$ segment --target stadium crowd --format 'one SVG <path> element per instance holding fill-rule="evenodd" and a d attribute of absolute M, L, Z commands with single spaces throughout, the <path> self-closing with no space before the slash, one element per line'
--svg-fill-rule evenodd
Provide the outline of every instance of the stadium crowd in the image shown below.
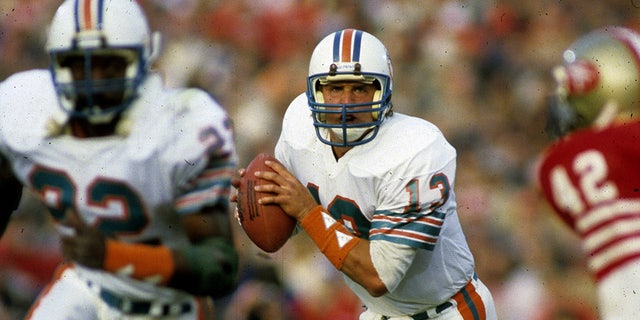
<path fill-rule="evenodd" d="M 531 179 L 537 156 L 551 139 L 545 127 L 547 98 L 552 88 L 551 68 L 560 62 L 562 51 L 578 36 L 597 27 L 616 24 L 639 29 L 640 0 L 587 1 L 451 0 L 370 0 L 366 1 L 310 0 L 138 0 L 146 9 L 152 28 L 164 34 L 164 53 L 156 68 L 164 73 L 168 86 L 198 86 L 208 91 L 231 113 L 235 125 L 241 165 L 246 165 L 258 152 L 271 152 L 279 133 L 281 118 L 288 102 L 304 90 L 309 56 L 318 40 L 333 31 L 348 27 L 363 29 L 379 37 L 390 51 L 394 68 L 394 107 L 396 111 L 422 117 L 438 125 L 459 153 L 456 189 L 460 217 L 476 259 L 477 271 L 494 295 L 500 320 L 597 319 L 593 285 L 585 270 L 583 254 L 574 237 L 550 214 Z M 216 302 L 219 318 L 227 320 L 264 319 L 277 320 L 356 319 L 362 308 L 335 270 L 303 235 L 296 236 L 275 254 L 264 254 L 251 244 L 238 225 L 236 235 L 243 268 L 241 284 L 234 294 Z M 20 318 L 51 275 L 60 258 L 47 215 L 27 193 L 0 243 L 0 320 Z M 46 26 L 60 0 L 4 0 L 0 2 L 0 80 L 17 71 L 47 67 L 49 59 L 43 51 Z"/>

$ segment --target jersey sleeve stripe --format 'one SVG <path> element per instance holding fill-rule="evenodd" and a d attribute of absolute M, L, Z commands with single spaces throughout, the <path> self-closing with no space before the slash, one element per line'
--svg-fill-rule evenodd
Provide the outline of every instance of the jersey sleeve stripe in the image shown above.
<path fill-rule="evenodd" d="M 441 226 L 443 223 L 443 219 L 439 218 L 427 216 L 403 217 L 393 217 L 381 215 L 377 215 L 373 218 L 380 221 L 385 221 L 389 223 L 396 224 L 401 224 L 416 223 L 432 225 L 437 226 Z"/>
<path fill-rule="evenodd" d="M 374 229 L 370 231 L 370 237 L 374 237 L 377 235 L 386 236 L 390 238 L 394 237 L 403 238 L 410 240 L 418 241 L 433 244 L 437 241 L 437 237 L 435 237 L 422 233 L 416 232 L 409 230 L 405 230 L 382 228 Z"/>
<path fill-rule="evenodd" d="M 594 251 L 601 247 L 606 245 L 606 243 L 617 237 L 628 235 L 640 235 L 640 214 L 624 216 L 613 220 L 592 232 L 585 234 L 585 248 L 590 251 Z"/>
<path fill-rule="evenodd" d="M 602 225 L 615 213 L 615 216 L 619 216 L 625 214 L 635 214 L 640 213 L 640 201 L 633 199 L 635 200 L 620 200 L 601 206 L 590 211 L 590 213 L 579 220 L 577 226 L 579 231 L 585 233 Z"/>
<path fill-rule="evenodd" d="M 234 172 L 235 166 L 234 162 L 223 161 L 225 162 L 214 162 L 210 163 L 208 168 L 201 173 L 193 182 L 193 189 L 178 197 L 175 203 L 176 210 L 181 214 L 186 214 L 196 212 L 206 206 L 220 206 L 227 207 L 231 188 L 231 178 Z"/>
<path fill-rule="evenodd" d="M 588 256 L 588 263 L 589 267 L 594 273 L 597 279 L 600 279 L 604 277 L 617 267 L 626 263 L 633 261 L 636 263 L 640 260 L 640 252 L 636 249 L 640 243 L 640 239 L 634 237 L 619 241 L 605 250 L 602 250 L 596 254 Z"/>
<path fill-rule="evenodd" d="M 233 174 L 233 168 L 214 168 L 204 172 L 196 178 L 195 182 L 198 187 L 205 187 L 209 186 L 213 184 L 217 184 L 221 181 L 230 181 L 230 178 Z"/>
<path fill-rule="evenodd" d="M 411 222 L 405 222 L 393 223 L 382 219 L 380 220 L 375 220 L 372 224 L 372 229 L 396 229 L 408 231 L 413 232 L 422 233 L 437 237 L 440 231 L 442 224 L 441 222 L 437 224 L 427 223 L 423 221 L 419 220 Z"/>
<path fill-rule="evenodd" d="M 223 185 L 218 184 L 205 189 L 198 189 L 188 193 L 178 198 L 175 203 L 175 208 L 179 214 L 187 214 L 197 212 L 202 208 L 208 206 L 215 206 L 220 205 L 227 207 L 227 200 L 230 194 L 230 183 Z"/>
<path fill-rule="evenodd" d="M 431 215 L 411 215 L 386 212 L 374 215 L 372 222 L 372 227 L 369 234 L 370 240 L 384 240 L 396 243 L 403 244 L 418 248 L 429 250 L 433 250 L 436 243 L 442 227 L 444 214 L 437 212 L 432 212 Z"/>

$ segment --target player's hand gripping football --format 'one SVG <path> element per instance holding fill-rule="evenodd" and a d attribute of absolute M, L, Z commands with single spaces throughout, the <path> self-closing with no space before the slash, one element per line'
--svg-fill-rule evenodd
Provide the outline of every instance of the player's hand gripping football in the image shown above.
<path fill-rule="evenodd" d="M 318 205 L 307 188 L 292 174 L 281 164 L 273 161 L 266 161 L 265 164 L 274 170 L 274 172 L 264 171 L 255 172 L 256 177 L 272 182 L 272 184 L 268 184 L 256 186 L 256 191 L 273 193 L 276 195 L 270 196 L 265 196 L 259 199 L 259 203 L 264 205 L 269 204 L 277 204 L 290 216 L 298 220 L 300 220 L 315 207 Z"/>
<path fill-rule="evenodd" d="M 276 172 L 259 171 L 255 172 L 256 177 L 272 182 L 270 184 L 256 186 L 256 192 L 270 192 L 276 194 L 273 196 L 263 196 L 259 201 L 260 204 L 277 204 L 284 210 L 286 214 L 298 220 L 302 219 L 306 213 L 318 205 L 315 200 L 305 186 L 301 184 L 297 178 L 292 174 L 281 164 L 271 161 L 264 162 Z M 241 177 L 246 173 L 246 169 L 240 169 L 237 176 L 232 179 L 232 184 L 237 190 L 240 184 Z M 233 194 L 230 199 L 233 203 L 238 201 L 237 194 Z"/>
<path fill-rule="evenodd" d="M 87 225 L 75 211 L 69 210 L 66 215 L 66 219 L 64 225 L 69 231 L 62 234 L 61 239 L 61 247 L 63 256 L 66 260 L 78 263 L 90 268 L 101 269 L 103 266 L 106 248 L 106 238 L 97 228 Z"/>

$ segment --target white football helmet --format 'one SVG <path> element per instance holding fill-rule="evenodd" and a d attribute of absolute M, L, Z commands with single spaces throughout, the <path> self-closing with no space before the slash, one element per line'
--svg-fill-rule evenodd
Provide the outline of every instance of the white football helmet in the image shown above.
<path fill-rule="evenodd" d="M 91 124 L 102 124 L 110 121 L 127 108 L 136 96 L 138 87 L 145 77 L 150 66 L 156 55 L 160 39 L 158 34 L 151 34 L 144 13 L 135 1 L 127 0 L 66 0 L 56 11 L 50 27 L 46 47 L 51 59 L 50 68 L 62 108 L 73 118 L 86 118 Z M 101 56 L 125 58 L 126 64 L 126 75 L 122 78 L 91 80 L 92 61 Z M 80 60 L 84 69 L 84 79 L 74 79 L 68 59 Z M 100 95 L 116 93 L 122 97 L 119 102 L 100 105 Z"/>
<path fill-rule="evenodd" d="M 638 111 L 640 100 L 640 35 L 629 29 L 615 26 L 609 26 L 591 32 L 575 41 L 563 54 L 563 64 L 554 69 L 553 74 L 557 85 L 555 94 L 556 110 L 551 110 L 561 117 L 554 121 L 563 121 L 563 132 L 592 124 L 601 113 L 606 104 L 615 103 L 618 113 L 629 113 Z"/>
<path fill-rule="evenodd" d="M 318 138 L 324 143 L 334 146 L 353 146 L 366 143 L 374 139 L 378 132 L 380 126 L 391 110 L 392 80 L 392 64 L 385 46 L 374 36 L 366 32 L 353 29 L 345 29 L 331 34 L 322 39 L 314 50 L 310 60 L 309 73 L 307 80 L 307 96 Z M 377 90 L 371 103 L 348 104 L 341 105 L 326 104 L 319 86 L 326 84 L 332 81 L 359 81 L 376 85 Z M 355 112 L 371 112 L 375 121 L 366 123 L 352 124 L 347 123 L 347 116 Z M 342 114 L 342 124 L 329 124 L 325 122 L 326 114 Z M 328 131 L 332 131 L 342 141 L 331 141 Z M 361 108 L 368 105 L 371 108 Z"/>

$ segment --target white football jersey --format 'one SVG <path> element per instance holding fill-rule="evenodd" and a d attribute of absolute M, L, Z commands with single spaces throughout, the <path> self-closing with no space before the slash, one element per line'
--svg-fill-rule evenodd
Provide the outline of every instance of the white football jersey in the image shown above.
<path fill-rule="evenodd" d="M 230 121 L 225 110 L 203 91 L 193 89 L 168 91 L 163 88 L 160 76 L 153 74 L 142 84 L 139 98 L 131 106 L 126 116 L 131 125 L 129 135 L 79 139 L 70 135 L 52 133 L 51 123 L 64 123 L 66 115 L 59 106 L 49 70 L 32 70 L 14 75 L 0 84 L 0 150 L 11 162 L 17 177 L 30 189 L 37 194 L 48 208 L 56 222 L 64 222 L 67 214 L 73 210 L 88 224 L 96 227 L 105 234 L 126 242 L 159 243 L 172 247 L 188 242 L 179 222 L 180 215 L 194 213 L 204 206 L 215 205 L 227 206 L 230 189 L 230 179 L 237 163 Z M 102 272 L 93 272 L 88 277 L 112 277 Z M 99 281 L 107 286 L 110 281 Z"/>
<path fill-rule="evenodd" d="M 306 97 L 303 93 L 293 101 L 285 114 L 282 132 L 275 151 L 276 156 L 311 192 L 322 205 L 357 236 L 376 244 L 415 249 L 402 251 L 408 254 L 401 259 L 409 259 L 406 268 L 394 268 L 399 259 L 394 258 L 384 270 L 394 270 L 395 276 L 379 275 L 383 280 L 393 278 L 400 279 L 398 283 L 388 284 L 389 292 L 378 298 L 371 297 L 364 288 L 345 276 L 345 280 L 370 310 L 387 315 L 411 314 L 442 304 L 470 281 L 474 272 L 474 261 L 465 239 L 457 216 L 454 189 L 456 162 L 456 151 L 446 140 L 438 128 L 425 120 L 397 113 L 385 120 L 376 138 L 370 142 L 353 148 L 337 161 L 330 147 L 317 139 Z"/>

